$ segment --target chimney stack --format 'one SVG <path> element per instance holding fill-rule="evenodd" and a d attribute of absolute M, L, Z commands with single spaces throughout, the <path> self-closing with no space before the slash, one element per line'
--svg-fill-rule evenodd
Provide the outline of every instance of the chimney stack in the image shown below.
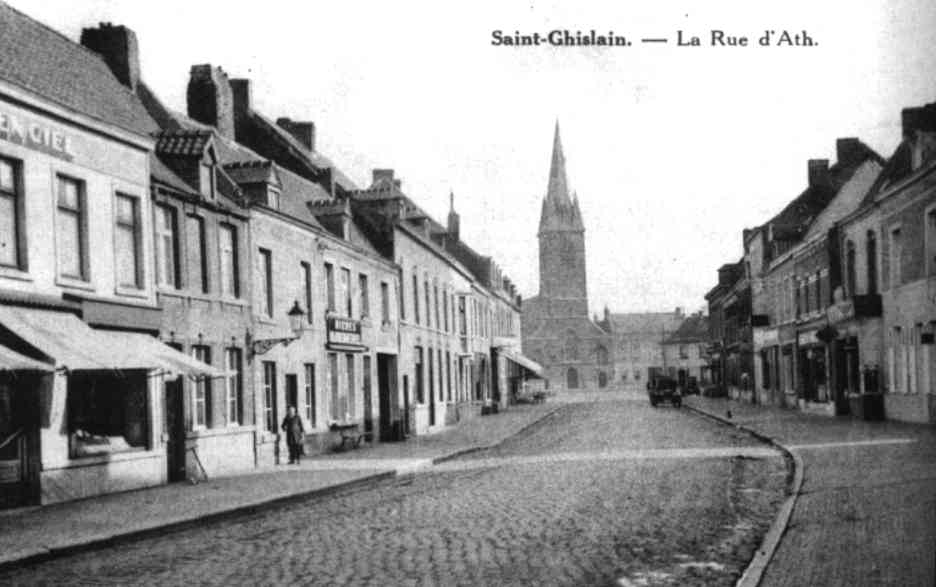
<path fill-rule="evenodd" d="M 189 117 L 202 123 L 216 128 L 219 134 L 233 141 L 235 137 L 234 126 L 234 102 L 231 85 L 225 72 L 219 67 L 213 67 L 209 64 L 192 65 L 187 92 L 187 112 Z"/>
<path fill-rule="evenodd" d="M 829 171 L 829 161 L 826 159 L 810 159 L 808 162 L 808 183 L 809 187 L 828 187 L 831 183 L 831 179 Z"/>
<path fill-rule="evenodd" d="M 916 131 L 936 132 L 936 102 L 918 107 L 906 108 L 901 111 L 902 133 L 904 138 L 911 138 Z"/>
<path fill-rule="evenodd" d="M 394 169 L 372 169 L 372 180 L 374 184 L 382 182 L 386 180 L 392 183 L 394 180 Z"/>
<path fill-rule="evenodd" d="M 837 163 L 848 166 L 860 164 L 867 156 L 867 151 L 858 138 L 851 137 L 847 138 L 839 138 L 836 142 L 836 153 Z"/>
<path fill-rule="evenodd" d="M 118 80 L 126 86 L 135 91 L 140 77 L 139 54 L 137 39 L 134 31 L 124 26 L 114 26 L 109 23 L 100 23 L 97 28 L 87 28 L 83 29 L 80 40 L 82 45 L 100 55 Z"/>
<path fill-rule="evenodd" d="M 276 120 L 276 125 L 285 130 L 305 147 L 310 151 L 315 151 L 315 137 L 316 131 L 314 122 L 308 121 L 294 121 L 286 117 L 281 117 Z"/>
<path fill-rule="evenodd" d="M 235 134 L 237 128 L 242 128 L 242 125 L 252 107 L 252 85 L 249 79 L 240 78 L 230 79 L 229 83 L 231 88 L 233 103 L 233 115 Z"/>

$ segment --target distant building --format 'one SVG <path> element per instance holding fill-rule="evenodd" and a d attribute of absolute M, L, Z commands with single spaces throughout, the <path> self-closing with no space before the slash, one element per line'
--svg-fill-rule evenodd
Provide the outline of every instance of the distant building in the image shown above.
<path fill-rule="evenodd" d="M 685 318 L 682 308 L 677 308 L 672 312 L 613 313 L 605 311 L 605 321 L 598 323 L 613 336 L 614 371 L 617 378 L 617 385 L 626 388 L 643 388 L 651 374 L 665 371 L 666 366 L 663 343 L 679 329 Z"/>
<path fill-rule="evenodd" d="M 540 283 L 538 295 L 524 301 L 522 318 L 523 352 L 545 367 L 545 376 L 551 390 L 604 389 L 613 380 L 612 339 L 610 334 L 589 317 L 586 280 L 585 231 L 577 197 L 570 197 L 558 124 L 555 130 L 547 193 L 542 205 L 538 236 L 539 241 Z"/>
<path fill-rule="evenodd" d="M 666 374 L 677 379 L 681 385 L 685 385 L 689 378 L 695 378 L 698 384 L 702 385 L 708 382 L 707 344 L 708 340 L 708 318 L 700 312 L 687 317 L 679 326 L 677 330 L 666 338 L 662 343 L 663 361 L 663 369 Z"/>

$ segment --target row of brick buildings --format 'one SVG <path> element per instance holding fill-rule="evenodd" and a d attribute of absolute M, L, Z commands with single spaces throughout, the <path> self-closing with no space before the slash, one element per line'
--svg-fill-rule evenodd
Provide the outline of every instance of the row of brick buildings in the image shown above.
<path fill-rule="evenodd" d="M 185 115 L 166 107 L 142 79 L 136 37 L 127 27 L 106 24 L 82 31 L 80 45 L 0 2 L 0 206 L 0 504 L 48 503 L 198 476 L 230 474 L 277 462 L 285 449 L 279 426 L 288 406 L 295 406 L 305 422 L 307 451 L 327 451 L 350 429 L 376 443 L 429 433 L 505 405 L 526 376 L 535 375 L 540 367 L 520 354 L 520 296 L 494 261 L 463 243 L 454 204 L 445 225 L 433 220 L 402 188 L 392 169 L 374 170 L 371 184 L 359 187 L 317 149 L 313 122 L 268 118 L 253 107 L 250 79 L 230 79 L 220 67 L 197 65 L 191 67 Z"/>
<path fill-rule="evenodd" d="M 819 159 L 808 161 L 806 189 L 766 223 L 743 232 L 743 257 L 718 269 L 718 284 L 707 293 L 710 318 L 710 368 L 716 382 L 734 396 L 753 401 L 830 414 L 847 414 L 920 422 L 936 422 L 936 354 L 932 348 L 936 329 L 936 103 L 902 110 L 902 141 L 887 160 L 854 137 L 836 140 L 837 163 Z"/>

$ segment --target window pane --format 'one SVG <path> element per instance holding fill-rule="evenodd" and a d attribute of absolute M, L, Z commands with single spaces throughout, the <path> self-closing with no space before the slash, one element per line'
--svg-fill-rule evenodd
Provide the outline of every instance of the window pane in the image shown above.
<path fill-rule="evenodd" d="M 221 262 L 220 266 L 221 274 L 221 290 L 223 294 L 232 297 L 239 297 L 239 292 L 238 283 L 239 279 L 238 274 L 237 248 L 236 233 L 233 227 L 224 225 L 219 228 L 220 236 L 220 246 Z"/>
<path fill-rule="evenodd" d="M 6 265 L 17 266 L 18 261 L 16 202 L 15 197 L 4 194 L 0 194 L 0 264 Z"/>
<path fill-rule="evenodd" d="M 57 224 L 59 271 L 60 275 L 78 278 L 82 278 L 80 242 L 80 218 L 78 214 L 60 209 L 57 215 Z"/>
<path fill-rule="evenodd" d="M 15 191 L 16 187 L 15 182 L 14 168 L 11 162 L 4 160 L 0 160 L 0 189 L 11 191 Z"/>
<path fill-rule="evenodd" d="M 78 210 L 80 205 L 78 185 L 76 181 L 64 178 L 59 178 L 59 182 L 58 205 L 72 210 Z"/>
<path fill-rule="evenodd" d="M 115 253 L 118 284 L 122 286 L 136 287 L 140 286 L 139 266 L 140 266 L 138 245 L 137 222 L 137 199 L 119 194 L 117 198 L 117 221 L 115 243 L 116 249 Z"/>

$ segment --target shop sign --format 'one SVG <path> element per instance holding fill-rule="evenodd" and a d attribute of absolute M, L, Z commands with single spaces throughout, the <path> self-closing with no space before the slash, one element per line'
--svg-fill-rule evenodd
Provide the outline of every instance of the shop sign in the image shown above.
<path fill-rule="evenodd" d="M 830 306 L 827 310 L 827 314 L 828 320 L 832 323 L 840 322 L 851 319 L 855 314 L 854 303 L 852 299 L 846 299 L 838 302 Z"/>
<path fill-rule="evenodd" d="M 356 345 L 362 344 L 361 324 L 359 320 L 344 318 L 332 317 L 328 319 L 328 342 L 332 343 Z"/>
<path fill-rule="evenodd" d="M 800 332 L 797 338 L 799 346 L 803 346 L 815 344 L 820 344 L 820 341 L 817 335 L 818 330 L 809 330 L 811 331 Z"/>
<path fill-rule="evenodd" d="M 0 109 L 0 139 L 38 151 L 69 161 L 73 159 L 75 155 L 73 149 L 73 138 L 64 132 L 44 123 L 19 116 Z"/>
<path fill-rule="evenodd" d="M 777 345 L 779 340 L 779 334 L 777 329 L 761 329 L 755 328 L 753 331 L 753 340 L 755 347 L 762 348 Z"/>

